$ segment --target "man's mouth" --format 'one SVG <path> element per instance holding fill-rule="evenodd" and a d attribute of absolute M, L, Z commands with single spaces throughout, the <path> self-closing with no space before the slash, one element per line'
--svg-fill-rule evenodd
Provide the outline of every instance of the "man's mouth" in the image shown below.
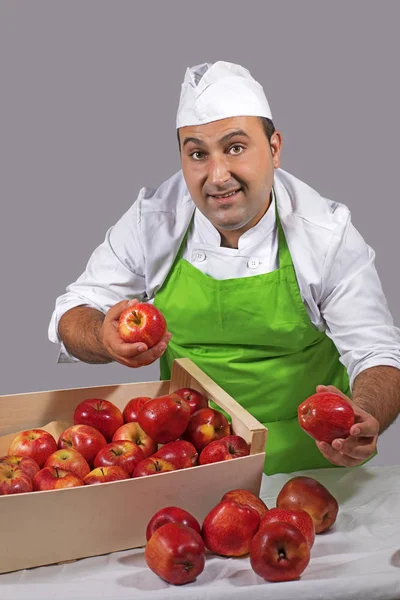
<path fill-rule="evenodd" d="M 217 194 L 213 195 L 209 194 L 209 196 L 219 201 L 220 200 L 230 199 L 236 196 L 241 190 L 241 188 L 238 188 L 238 189 L 227 192 L 224 194 Z"/>

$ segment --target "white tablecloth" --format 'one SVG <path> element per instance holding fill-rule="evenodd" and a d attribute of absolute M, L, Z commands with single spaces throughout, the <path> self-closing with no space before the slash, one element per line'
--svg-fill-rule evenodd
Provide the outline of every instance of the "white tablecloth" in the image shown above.
<path fill-rule="evenodd" d="M 169 586 L 146 567 L 143 549 L 132 550 L 81 560 L 63 565 L 49 566 L 0 575 L 0 600 L 99 600 L 138 600 L 169 599 L 202 600 L 266 599 L 283 600 L 400 600 L 400 466 L 362 467 L 354 469 L 324 469 L 264 477 L 260 495 L 270 508 L 275 506 L 276 496 L 285 482 L 295 475 L 302 474 L 314 477 L 326 486 L 337 499 L 340 507 L 337 521 L 330 531 L 316 536 L 309 564 L 299 580 L 290 582 L 270 583 L 257 576 L 251 568 L 248 557 L 230 560 L 208 554 L 204 571 L 195 582 L 182 586 Z M 41 540 L 26 540 L 30 545 Z"/>

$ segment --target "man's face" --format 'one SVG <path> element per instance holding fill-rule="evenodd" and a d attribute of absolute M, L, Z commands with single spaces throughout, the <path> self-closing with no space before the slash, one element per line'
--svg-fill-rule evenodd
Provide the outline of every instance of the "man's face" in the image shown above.
<path fill-rule="evenodd" d="M 179 129 L 182 166 L 184 177 L 193 201 L 199 209 L 224 236 L 238 237 L 257 223 L 266 211 L 269 205 L 274 173 L 274 169 L 280 166 L 281 135 L 277 131 L 273 134 L 270 145 L 265 134 L 261 120 L 256 117 L 233 117 L 197 126 L 187 126 Z"/>

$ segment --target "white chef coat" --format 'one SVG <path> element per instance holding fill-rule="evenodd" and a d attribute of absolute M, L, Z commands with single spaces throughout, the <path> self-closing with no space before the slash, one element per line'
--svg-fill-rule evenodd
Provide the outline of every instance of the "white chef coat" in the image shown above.
<path fill-rule="evenodd" d="M 340 359 L 348 371 L 351 387 L 356 376 L 363 370 L 373 366 L 386 365 L 400 368 L 400 331 L 394 324 L 374 264 L 375 254 L 352 224 L 349 209 L 342 204 L 324 198 L 303 182 L 281 169 L 276 169 L 274 176 L 273 201 L 266 213 L 258 223 L 239 238 L 238 249 L 220 247 L 220 233 L 194 205 L 180 171 L 156 189 L 142 188 L 136 201 L 117 223 L 107 231 L 104 242 L 94 251 L 83 274 L 57 300 L 49 327 L 49 340 L 62 344 L 57 362 L 78 362 L 66 350 L 58 334 L 58 323 L 62 315 L 73 306 L 86 305 L 104 312 L 121 300 L 134 298 L 151 302 L 167 276 L 192 217 L 194 216 L 182 257 L 204 273 L 216 279 L 245 277 L 270 272 L 278 268 L 278 239 L 275 209 L 276 203 L 293 262 L 303 302 L 314 326 L 328 335 L 338 348 Z"/>

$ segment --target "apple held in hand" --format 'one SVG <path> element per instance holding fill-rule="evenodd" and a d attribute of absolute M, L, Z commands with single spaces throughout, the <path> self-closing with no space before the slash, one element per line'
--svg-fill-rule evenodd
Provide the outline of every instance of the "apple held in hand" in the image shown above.
<path fill-rule="evenodd" d="M 121 338 L 128 343 L 136 343 L 141 342 L 146 344 L 148 348 L 155 346 L 162 338 L 167 330 L 167 326 L 166 321 L 163 315 L 153 304 L 147 303 L 138 303 L 125 309 L 121 314 L 119 320 L 119 333 Z"/>
<path fill-rule="evenodd" d="M 49 456 L 45 463 L 45 467 L 57 467 L 62 470 L 68 471 L 76 475 L 82 480 L 91 470 L 89 465 L 85 458 L 79 452 L 72 448 L 64 448 L 58 450 Z"/>
<path fill-rule="evenodd" d="M 33 492 L 33 487 L 32 480 L 23 469 L 16 465 L 1 463 L 0 466 L 0 495 L 6 495 L 30 492 Z"/>
<path fill-rule="evenodd" d="M 8 452 L 9 455 L 23 456 L 31 458 L 42 468 L 49 455 L 57 450 L 57 445 L 56 441 L 51 434 L 41 429 L 32 429 L 21 432 L 14 437 L 9 447 Z"/>
<path fill-rule="evenodd" d="M 176 440 L 163 445 L 153 456 L 157 458 L 162 458 L 174 464 L 177 469 L 189 468 L 197 464 L 198 453 L 195 447 L 189 442 L 185 440 Z"/>
<path fill-rule="evenodd" d="M 102 484 L 100 483 L 112 482 L 120 480 L 130 479 L 130 478 L 126 471 L 122 467 L 118 466 L 105 466 L 101 467 L 98 467 L 94 469 L 89 473 L 85 477 L 83 481 L 84 485 Z"/>
<path fill-rule="evenodd" d="M 196 390 L 192 388 L 179 388 L 173 392 L 178 395 L 182 398 L 187 401 L 190 407 L 190 414 L 192 414 L 198 410 L 202 408 L 208 408 L 208 403 L 207 398 L 203 394 Z"/>
<path fill-rule="evenodd" d="M 321 533 L 329 529 L 336 520 L 339 508 L 337 501 L 331 493 L 323 485 L 313 478 L 304 476 L 296 476 L 286 482 L 280 491 L 277 497 L 276 504 L 278 508 L 294 510 L 302 509 L 309 513 L 313 520 L 316 534 Z"/>
<path fill-rule="evenodd" d="M 172 506 L 168 506 L 161 509 L 155 513 L 148 523 L 146 530 L 146 540 L 148 541 L 157 529 L 168 523 L 179 523 L 192 528 L 200 534 L 201 532 L 201 527 L 197 520 L 187 511 L 181 508 Z"/>
<path fill-rule="evenodd" d="M 96 454 L 108 443 L 102 433 L 90 426 L 86 425 L 75 425 L 66 429 L 60 436 L 58 442 L 58 446 L 60 449 L 67 448 L 73 448 L 81 454 L 91 467 Z"/>
<path fill-rule="evenodd" d="M 128 440 L 135 443 L 143 452 L 143 458 L 147 458 L 157 452 L 158 444 L 147 434 L 143 430 L 137 422 L 128 422 L 117 429 L 113 436 L 112 441 Z"/>
<path fill-rule="evenodd" d="M 313 546 L 315 538 L 315 526 L 312 517 L 306 511 L 301 509 L 297 510 L 292 510 L 276 508 L 272 508 L 262 517 L 260 524 L 260 531 L 265 524 L 273 522 L 284 522 L 289 523 L 298 528 L 304 536 L 310 548 Z"/>
<path fill-rule="evenodd" d="M 262 500 L 262 499 L 255 495 L 251 492 L 245 489 L 235 489 L 229 491 L 225 493 L 221 499 L 221 502 L 228 500 L 232 500 L 240 504 L 245 506 L 249 506 L 254 509 L 258 512 L 261 519 L 268 510 L 267 506 Z"/>
<path fill-rule="evenodd" d="M 84 485 L 82 479 L 73 473 L 57 467 L 47 466 L 40 470 L 33 478 L 33 491 L 40 491 L 76 487 Z"/>
<path fill-rule="evenodd" d="M 189 422 L 183 436 L 183 438 L 192 443 L 200 454 L 203 448 L 213 441 L 231 434 L 230 426 L 226 418 L 220 411 L 210 408 L 205 408 L 197 411 L 191 415 Z"/>
<path fill-rule="evenodd" d="M 136 467 L 144 458 L 143 452 L 140 447 L 133 442 L 128 440 L 113 441 L 99 451 L 94 460 L 94 466 L 95 468 L 103 466 L 120 466 L 126 471 L 128 475 L 131 475 Z"/>
<path fill-rule="evenodd" d="M 243 556 L 249 552 L 251 540 L 259 528 L 260 521 L 260 517 L 257 511 L 249 506 L 243 505 L 231 500 L 226 500 L 217 504 L 205 517 L 202 528 L 202 535 L 205 545 L 212 552 L 224 556 Z"/>
<path fill-rule="evenodd" d="M 145 404 L 138 413 L 138 422 L 141 427 L 152 439 L 158 443 L 163 444 L 173 441 L 180 437 L 186 429 L 190 416 L 190 408 L 187 402 L 174 393 L 152 399 Z"/>
<path fill-rule="evenodd" d="M 94 399 L 87 399 L 78 404 L 74 412 L 74 425 L 82 424 L 90 426 L 101 432 L 107 441 L 111 441 L 112 437 L 116 430 L 124 424 L 123 416 L 119 408 L 108 400 L 92 398 Z"/>
<path fill-rule="evenodd" d="M 251 542 L 250 553 L 250 564 L 254 571 L 261 577 L 268 581 L 273 582 L 290 581 L 299 578 L 307 566 L 310 560 L 310 549 L 302 533 L 296 527 L 289 523 L 283 522 L 271 522 L 265 524 L 263 528 L 256 533 Z"/>
<path fill-rule="evenodd" d="M 355 419 L 354 411 L 350 403 L 337 394 L 330 392 L 320 392 L 311 396 L 302 402 L 298 408 L 298 421 L 303 430 L 314 439 L 330 443 L 337 438 L 347 438 L 350 434 L 350 429 L 354 423 Z"/>
<path fill-rule="evenodd" d="M 171 584 L 179 585 L 189 583 L 195 580 L 204 569 L 205 561 L 205 548 L 204 543 L 199 533 L 192 528 L 182 524 L 176 523 L 167 523 L 156 530 L 147 543 L 145 550 L 145 559 L 149 568 L 161 578 Z"/>
<path fill-rule="evenodd" d="M 0 464 L 6 464 L 20 467 L 27 475 L 31 479 L 33 479 L 34 475 L 41 469 L 34 459 L 27 457 L 16 456 L 10 455 L 12 456 L 5 456 L 0 458 Z"/>
<path fill-rule="evenodd" d="M 249 455 L 250 451 L 249 445 L 247 443 L 241 436 L 233 435 L 229 435 L 217 440 L 216 440 L 207 445 L 201 452 L 199 459 L 199 464 L 202 465 L 236 458 Z"/>
<path fill-rule="evenodd" d="M 136 397 L 131 399 L 125 406 L 123 410 L 123 414 L 124 422 L 127 423 L 132 422 L 136 422 L 138 414 L 143 405 L 148 401 L 152 399 L 151 397 L 143 396 L 141 397 Z"/>
<path fill-rule="evenodd" d="M 162 458 L 157 458 L 154 456 L 150 456 L 139 463 L 133 472 L 132 476 L 133 478 L 157 474 L 170 471 L 177 470 L 177 468 L 170 462 Z"/>

